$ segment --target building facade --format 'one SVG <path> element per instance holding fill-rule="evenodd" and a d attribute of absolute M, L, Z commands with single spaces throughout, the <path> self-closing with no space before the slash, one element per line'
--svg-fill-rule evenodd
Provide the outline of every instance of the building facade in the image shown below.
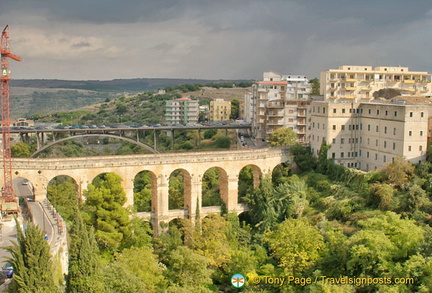
<path fill-rule="evenodd" d="M 367 101 L 373 99 L 374 92 L 384 89 L 392 89 L 400 91 L 400 94 L 407 95 L 431 95 L 431 74 L 424 72 L 409 71 L 409 67 L 391 67 L 381 66 L 377 67 L 367 66 L 356 66 L 344 65 L 336 69 L 330 69 L 320 74 L 320 94 L 323 95 L 325 100 L 330 100 L 337 101 L 341 100 L 357 102 L 360 101 Z"/>
<path fill-rule="evenodd" d="M 273 72 L 264 72 L 262 81 L 255 83 L 253 87 L 253 92 L 251 96 L 246 95 L 245 99 L 250 99 L 250 101 L 245 102 L 251 110 L 251 115 L 245 113 L 246 118 L 245 121 L 251 120 L 253 136 L 257 139 L 266 140 L 267 136 L 277 129 L 286 127 L 291 128 L 297 133 L 299 141 L 304 143 L 308 141 L 307 129 L 306 126 L 308 118 L 307 106 L 310 104 L 310 95 L 312 87 L 306 76 L 294 75 L 283 75 Z"/>
<path fill-rule="evenodd" d="M 193 100 L 189 98 L 180 98 L 174 100 L 166 101 L 166 105 L 165 120 L 167 124 L 180 124 L 193 123 L 197 123 L 199 114 L 198 109 L 198 100 Z"/>
<path fill-rule="evenodd" d="M 210 121 L 226 121 L 230 119 L 231 111 L 231 103 L 230 101 L 226 101 L 222 99 L 216 99 L 212 101 L 211 100 L 209 109 L 210 117 Z"/>
<path fill-rule="evenodd" d="M 311 118 L 311 137 L 310 142 L 313 153 L 317 155 L 323 141 L 331 145 L 327 155 L 337 164 L 366 171 L 374 170 L 385 167 L 386 164 L 393 162 L 395 157 L 400 156 L 413 163 L 420 163 L 426 161 L 426 155 L 428 128 L 429 105 L 423 104 L 410 104 L 405 101 L 395 100 L 391 101 L 361 102 L 336 102 L 324 101 L 313 101 L 310 106 Z"/>

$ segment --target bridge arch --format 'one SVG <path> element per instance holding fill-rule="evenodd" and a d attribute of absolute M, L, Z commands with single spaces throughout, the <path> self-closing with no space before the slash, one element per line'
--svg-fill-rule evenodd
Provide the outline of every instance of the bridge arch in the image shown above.
<path fill-rule="evenodd" d="M 204 172 L 202 182 L 202 207 L 213 206 L 220 206 L 227 203 L 228 197 L 228 177 L 227 173 L 223 168 L 214 166 L 208 169 Z"/>
<path fill-rule="evenodd" d="M 31 157 L 34 158 L 42 152 L 47 149 L 55 145 L 68 140 L 72 140 L 81 137 L 109 137 L 118 139 L 132 143 L 142 147 L 152 152 L 153 153 L 160 153 L 151 146 L 147 144 L 125 137 L 111 134 L 81 134 L 83 135 L 79 135 L 71 136 L 57 140 L 46 145 L 41 148 L 35 152 L 33 153 Z"/>
<path fill-rule="evenodd" d="M 149 212 L 154 211 L 157 203 L 157 177 L 155 173 L 149 170 L 142 170 L 135 175 L 134 179 L 133 193 L 134 191 L 134 206 L 138 212 Z"/>

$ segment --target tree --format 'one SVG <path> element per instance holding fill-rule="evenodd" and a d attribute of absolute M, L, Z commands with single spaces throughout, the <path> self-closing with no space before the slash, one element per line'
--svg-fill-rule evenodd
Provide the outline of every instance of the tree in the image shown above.
<path fill-rule="evenodd" d="M 73 221 L 76 215 L 76 208 L 79 204 L 77 187 L 73 179 L 68 176 L 60 175 L 51 180 L 48 185 L 47 190 L 47 196 L 49 200 L 64 219 L 69 222 Z"/>
<path fill-rule="evenodd" d="M 288 219 L 278 225 L 274 231 L 271 231 L 264 234 L 265 243 L 268 243 L 269 247 L 272 252 L 272 256 L 279 262 L 279 266 L 283 268 L 286 274 L 297 276 L 306 270 L 313 267 L 320 257 L 321 251 L 325 246 L 324 243 L 323 238 L 318 230 L 303 219 Z"/>
<path fill-rule="evenodd" d="M 30 146 L 25 143 L 21 142 L 18 142 L 17 144 L 11 146 L 11 153 L 12 157 L 25 158 L 27 158 L 31 156 L 31 151 Z"/>
<path fill-rule="evenodd" d="M 16 292 L 33 292 L 38 293 L 53 292 L 57 292 L 57 288 L 54 284 L 53 268 L 51 258 L 50 248 L 42 232 L 39 227 L 32 224 L 28 225 L 25 234 L 22 231 L 18 222 L 16 220 L 17 232 L 17 238 L 18 242 L 14 242 L 12 246 L 4 247 L 11 254 L 11 258 L 7 258 L 14 267 L 14 276 L 11 287 Z"/>
<path fill-rule="evenodd" d="M 229 137 L 225 136 L 220 136 L 216 139 L 215 143 L 218 148 L 229 148 L 231 143 Z"/>
<path fill-rule="evenodd" d="M 305 172 L 313 170 L 316 168 L 317 161 L 315 157 L 312 154 L 310 146 L 306 147 L 304 147 L 301 145 L 297 143 L 290 148 L 291 154 L 293 155 L 293 159 L 296 164 L 300 169 L 301 171 Z"/>
<path fill-rule="evenodd" d="M 196 253 L 192 250 L 185 246 L 179 246 L 178 248 L 170 253 L 167 274 L 169 280 L 180 287 L 200 287 L 212 284 L 211 273 L 212 275 L 213 270 L 209 269 L 209 259 L 206 257 Z"/>
<path fill-rule="evenodd" d="M 163 274 L 164 266 L 159 263 L 151 248 L 144 246 L 139 248 L 133 247 L 123 250 L 112 264 L 113 268 L 120 267 L 124 267 L 139 279 L 141 284 L 140 286 L 144 286 L 145 290 L 135 292 L 164 292 L 164 288 L 167 286 Z M 117 275 L 117 278 L 121 278 L 121 275 Z M 109 286 L 110 280 L 106 280 Z M 118 293 L 122 291 L 114 291 Z"/>
<path fill-rule="evenodd" d="M 203 176 L 202 181 L 202 206 L 216 206 L 221 205 L 222 201 L 220 197 L 220 176 L 218 168 L 213 167 L 206 171 Z"/>
<path fill-rule="evenodd" d="M 314 78 L 308 82 L 312 84 L 312 88 L 311 95 L 316 96 L 320 95 L 320 83 L 318 78 Z"/>
<path fill-rule="evenodd" d="M 275 130 L 268 136 L 268 140 L 270 144 L 270 146 L 274 147 L 281 146 L 294 145 L 297 141 L 297 134 L 290 128 L 280 128 Z"/>
<path fill-rule="evenodd" d="M 399 187 L 400 187 L 405 183 L 409 182 L 409 181 L 411 177 L 414 173 L 415 169 L 414 165 L 407 161 L 401 156 L 399 156 L 395 158 L 393 163 L 389 164 L 384 168 L 384 172 L 388 179 L 390 183 L 391 183 Z"/>
<path fill-rule="evenodd" d="M 86 222 L 95 228 L 95 236 L 101 248 L 106 249 L 117 249 L 121 244 L 123 239 L 129 235 L 130 231 L 129 223 L 130 223 L 128 211 L 123 206 L 126 201 L 125 193 L 121 185 L 121 177 L 113 173 L 106 173 L 93 179 L 93 184 L 89 184 L 88 189 L 84 193 L 87 199 L 84 206 L 85 218 Z"/>
<path fill-rule="evenodd" d="M 71 229 L 70 238 L 68 273 L 66 277 L 66 293 L 93 292 L 104 292 L 104 288 L 101 271 L 101 264 L 98 247 L 94 236 L 93 227 L 87 228 L 77 208 L 75 208 L 76 217 Z"/>
<path fill-rule="evenodd" d="M 217 134 L 217 129 L 208 129 L 204 131 L 204 139 L 210 139 Z"/>
<path fill-rule="evenodd" d="M 230 119 L 238 119 L 239 117 L 240 102 L 239 99 L 235 98 L 231 101 L 231 110 Z"/>

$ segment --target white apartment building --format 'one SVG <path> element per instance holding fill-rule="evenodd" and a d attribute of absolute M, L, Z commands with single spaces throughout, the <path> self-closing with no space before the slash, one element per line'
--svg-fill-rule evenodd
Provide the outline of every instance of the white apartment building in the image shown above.
<path fill-rule="evenodd" d="M 300 142 L 307 142 L 307 131 L 306 127 L 307 119 L 307 107 L 311 101 L 309 100 L 312 87 L 306 76 L 296 75 L 283 75 L 273 72 L 264 72 L 263 76 L 263 80 L 254 84 L 252 96 L 245 95 L 245 100 L 252 99 L 249 101 L 245 101 L 245 105 L 249 106 L 253 115 L 244 114 L 251 118 L 253 136 L 257 139 L 265 140 L 270 133 L 279 128 L 288 127 L 293 129 L 297 134 Z"/>
<path fill-rule="evenodd" d="M 374 170 L 385 167 L 386 163 L 390 163 L 398 156 L 402 156 L 413 164 L 426 161 L 426 154 L 428 130 L 428 104 L 411 104 L 401 99 L 395 98 L 391 101 L 351 102 L 312 101 L 310 108 L 311 115 L 310 132 L 311 136 L 310 141 L 313 153 L 317 155 L 323 141 L 332 145 L 328 152 L 328 157 L 334 160 L 337 164 L 366 171 Z"/>
<path fill-rule="evenodd" d="M 169 124 L 176 124 L 197 123 L 199 114 L 198 102 L 197 100 L 193 100 L 189 98 L 184 97 L 173 100 L 167 101 L 166 102 L 165 121 Z"/>
<path fill-rule="evenodd" d="M 430 95 L 432 91 L 431 82 L 431 74 L 425 72 L 409 71 L 409 67 L 394 67 L 380 66 L 376 67 L 368 66 L 358 66 L 344 65 L 336 69 L 330 69 L 320 74 L 320 94 L 323 95 L 325 100 L 330 100 L 337 101 L 341 100 L 357 102 L 362 101 L 367 101 L 373 99 L 373 93 L 381 89 L 395 89 L 400 90 L 402 95 Z"/>

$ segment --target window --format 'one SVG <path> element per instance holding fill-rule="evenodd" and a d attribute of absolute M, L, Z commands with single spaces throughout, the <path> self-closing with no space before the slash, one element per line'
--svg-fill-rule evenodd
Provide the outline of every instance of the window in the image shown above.
<path fill-rule="evenodd" d="M 332 156 L 333 160 L 335 157 L 335 153 L 333 151 Z"/>
<path fill-rule="evenodd" d="M 394 116 L 397 117 L 397 111 L 394 111 Z"/>
<path fill-rule="evenodd" d="M 422 151 L 423 150 L 423 146 L 421 144 L 419 147 L 419 151 Z"/>
<path fill-rule="evenodd" d="M 410 112 L 409 116 L 412 117 L 413 117 L 413 112 Z"/>
<path fill-rule="evenodd" d="M 345 128 L 345 125 L 342 125 L 341 127 L 341 131 L 342 129 L 344 132 Z"/>
<path fill-rule="evenodd" d="M 341 158 L 344 158 L 344 152 L 341 152 Z"/>
<path fill-rule="evenodd" d="M 384 155 L 383 158 L 383 162 L 386 162 L 386 155 Z"/>
<path fill-rule="evenodd" d="M 384 140 L 384 148 L 386 148 L 387 144 L 386 140 L 385 142 Z"/>
<path fill-rule="evenodd" d="M 350 157 L 350 152 L 349 153 L 348 151 L 347 156 Z"/>
<path fill-rule="evenodd" d="M 333 113 L 337 113 L 335 112 L 337 111 L 335 107 L 333 110 Z"/>
<path fill-rule="evenodd" d="M 343 108 L 342 111 L 342 113 L 345 113 L 345 108 Z"/>
<path fill-rule="evenodd" d="M 294 112 L 291 108 L 289 111 L 289 114 L 293 114 Z"/>
<path fill-rule="evenodd" d="M 412 147 L 410 146 L 408 146 L 408 151 L 411 151 Z"/>
<path fill-rule="evenodd" d="M 378 116 L 380 114 L 380 110 L 378 110 L 376 112 Z"/>
<path fill-rule="evenodd" d="M 384 133 L 387 134 L 387 127 L 384 127 Z"/>
<path fill-rule="evenodd" d="M 386 117 L 388 115 L 388 111 L 386 109 L 385 113 Z"/>
<path fill-rule="evenodd" d="M 394 128 L 393 133 L 393 135 L 396 135 L 396 128 Z"/>
<path fill-rule="evenodd" d="M 368 131 L 370 131 L 370 127 L 371 128 L 369 123 L 368 126 Z"/>
<path fill-rule="evenodd" d="M 397 149 L 396 148 L 396 144 L 397 143 L 393 142 L 393 150 Z"/>
<path fill-rule="evenodd" d="M 420 136 L 423 136 L 423 131 L 420 131 Z"/>
<path fill-rule="evenodd" d="M 368 109 L 368 114 L 371 114 L 371 109 Z"/>
<path fill-rule="evenodd" d="M 332 144 L 335 144 L 336 143 L 336 139 L 334 137 L 332 140 Z"/>
<path fill-rule="evenodd" d="M 323 108 L 323 114 L 327 113 L 326 112 L 326 108 L 324 106 Z"/>
<path fill-rule="evenodd" d="M 378 140 L 376 140 L 376 146 L 378 146 Z"/>
<path fill-rule="evenodd" d="M 424 112 L 421 112 L 421 116 L 423 119 L 424 116 Z"/>
<path fill-rule="evenodd" d="M 376 132 L 379 132 L 379 126 L 376 126 Z"/>
<path fill-rule="evenodd" d="M 412 136 L 412 131 L 409 131 L 409 136 Z"/>
<path fill-rule="evenodd" d="M 375 160 L 378 160 L 378 154 L 376 152 L 375 156 Z"/>
<path fill-rule="evenodd" d="M 293 118 L 289 118 L 288 120 L 289 122 L 293 122 Z"/>
<path fill-rule="evenodd" d="M 334 130 L 336 130 L 336 125 L 333 125 L 332 128 Z"/>
<path fill-rule="evenodd" d="M 367 153 L 367 158 L 371 157 L 370 156 L 370 153 L 368 151 Z"/>
<path fill-rule="evenodd" d="M 344 138 L 341 138 L 341 144 L 344 144 Z"/>

